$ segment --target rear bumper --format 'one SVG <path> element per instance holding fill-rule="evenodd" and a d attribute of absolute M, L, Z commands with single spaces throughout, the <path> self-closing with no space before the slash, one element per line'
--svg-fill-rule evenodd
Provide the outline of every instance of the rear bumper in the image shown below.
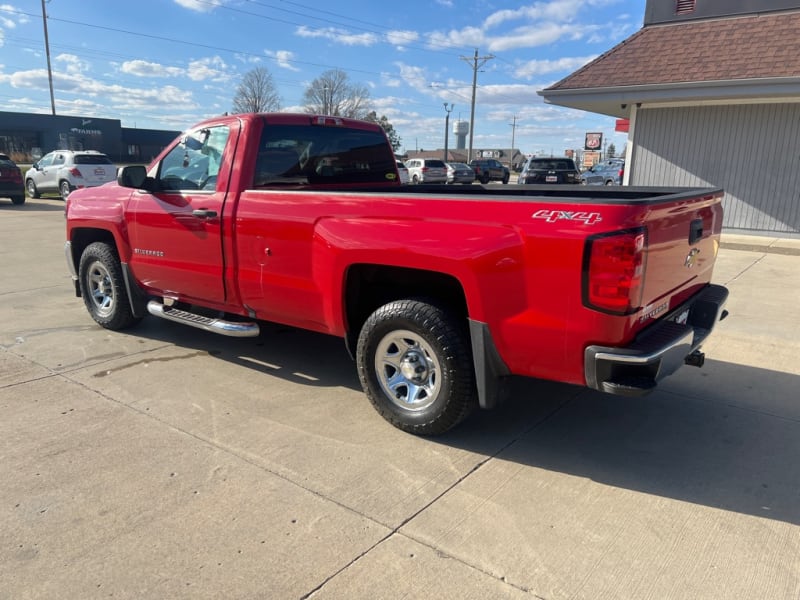
<path fill-rule="evenodd" d="M 702 357 L 698 358 L 696 352 L 719 321 L 727 316 L 724 306 L 728 296 L 727 288 L 717 285 L 709 285 L 665 318 L 644 330 L 629 346 L 623 348 L 592 345 L 586 348 L 584 357 L 586 385 L 591 388 L 618 395 L 639 396 L 651 391 L 661 379 L 671 374 L 688 361 L 694 364 L 702 364 Z"/>

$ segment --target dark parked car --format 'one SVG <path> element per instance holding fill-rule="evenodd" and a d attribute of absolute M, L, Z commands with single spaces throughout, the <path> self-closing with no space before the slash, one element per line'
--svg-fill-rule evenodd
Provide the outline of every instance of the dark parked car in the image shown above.
<path fill-rule="evenodd" d="M 453 163 L 446 163 L 447 167 L 447 183 L 450 184 L 456 183 L 469 184 L 473 183 L 475 179 L 475 173 L 467 164 L 455 162 Z"/>
<path fill-rule="evenodd" d="M 509 169 L 495 159 L 474 159 L 468 164 L 475 171 L 475 179 L 484 184 L 494 181 L 501 181 L 505 184 L 509 182 L 510 174 Z"/>
<path fill-rule="evenodd" d="M 0 197 L 9 197 L 14 205 L 22 205 L 25 201 L 25 191 L 21 169 L 14 163 L 8 155 L 4 154 L 0 154 Z"/>
<path fill-rule="evenodd" d="M 581 184 L 581 174 L 573 159 L 556 157 L 531 157 L 525 164 L 518 178 L 518 184 Z"/>
<path fill-rule="evenodd" d="M 625 164 L 624 160 L 618 159 L 608 159 L 593 166 L 582 174 L 583 182 L 588 185 L 622 185 Z"/>

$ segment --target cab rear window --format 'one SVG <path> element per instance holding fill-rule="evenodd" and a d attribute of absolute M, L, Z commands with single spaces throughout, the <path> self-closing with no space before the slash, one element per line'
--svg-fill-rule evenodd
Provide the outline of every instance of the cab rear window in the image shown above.
<path fill-rule="evenodd" d="M 385 183 L 397 181 L 397 164 L 391 148 L 383 134 L 379 131 L 307 125 L 292 125 L 270 124 L 264 127 L 255 164 L 254 187 L 287 184 Z"/>

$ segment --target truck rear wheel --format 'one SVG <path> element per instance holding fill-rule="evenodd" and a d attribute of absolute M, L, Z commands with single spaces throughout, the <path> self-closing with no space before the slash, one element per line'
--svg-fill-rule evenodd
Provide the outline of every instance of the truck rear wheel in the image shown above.
<path fill-rule="evenodd" d="M 360 333 L 357 349 L 357 360 L 359 376 L 363 389 L 377 411 L 389 422 L 400 429 L 413 434 L 432 435 L 444 433 L 467 417 L 477 404 L 477 395 L 468 334 L 465 326 L 443 309 L 422 300 L 405 299 L 395 301 L 380 307 L 367 319 Z"/>
<path fill-rule="evenodd" d="M 108 244 L 101 242 L 93 242 L 82 253 L 79 266 L 79 279 L 84 303 L 92 318 L 102 327 L 113 330 L 121 330 L 138 323 L 141 319 L 133 316 L 131 305 L 124 282 L 121 265 L 115 249 Z"/>

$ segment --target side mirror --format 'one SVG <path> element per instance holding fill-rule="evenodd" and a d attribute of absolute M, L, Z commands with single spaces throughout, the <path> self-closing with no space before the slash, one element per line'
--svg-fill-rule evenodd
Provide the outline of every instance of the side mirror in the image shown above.
<path fill-rule="evenodd" d="M 152 179 L 147 177 L 145 165 L 129 165 L 119 169 L 117 176 L 117 182 L 120 186 L 128 188 L 141 189 L 152 191 L 153 188 Z"/>
<path fill-rule="evenodd" d="M 40 163 L 36 162 L 31 165 L 31 166 L 33 169 L 38 171 L 40 169 L 39 164 Z"/>

